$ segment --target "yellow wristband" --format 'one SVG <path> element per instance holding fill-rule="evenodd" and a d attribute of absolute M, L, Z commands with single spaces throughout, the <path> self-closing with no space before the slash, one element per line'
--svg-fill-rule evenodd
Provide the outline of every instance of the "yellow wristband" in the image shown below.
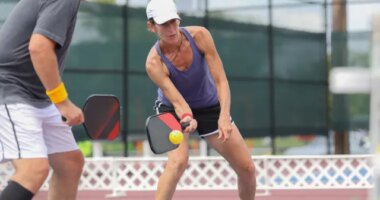
<path fill-rule="evenodd" d="M 52 103 L 56 104 L 61 102 L 65 100 L 68 96 L 68 94 L 62 81 L 61 84 L 54 89 L 49 91 L 46 91 L 46 93 L 49 97 L 52 102 Z"/>

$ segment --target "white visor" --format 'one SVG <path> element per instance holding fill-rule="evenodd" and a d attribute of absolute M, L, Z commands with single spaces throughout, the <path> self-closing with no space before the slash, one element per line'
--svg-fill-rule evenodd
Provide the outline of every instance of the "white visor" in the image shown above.
<path fill-rule="evenodd" d="M 176 6 L 172 0 L 151 0 L 148 4 L 146 10 L 146 12 L 148 20 L 153 18 L 156 24 L 162 24 L 173 19 L 181 19 L 178 14 Z"/>

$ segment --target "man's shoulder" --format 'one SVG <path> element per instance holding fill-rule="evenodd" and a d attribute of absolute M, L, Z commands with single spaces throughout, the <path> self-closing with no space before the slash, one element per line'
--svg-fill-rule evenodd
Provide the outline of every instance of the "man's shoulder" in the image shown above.
<path fill-rule="evenodd" d="M 40 15 L 49 17 L 53 16 L 62 17 L 66 17 L 72 15 L 76 15 L 79 9 L 79 7 L 81 0 L 63 0 L 65 1 L 57 0 L 44 0 L 46 1 L 41 1 L 40 6 L 39 12 L 42 13 L 47 13 L 50 15 Z"/>
<path fill-rule="evenodd" d="M 80 4 L 81 0 L 67 0 L 63 1 L 51 0 L 43 0 L 45 1 L 41 1 L 40 4 L 42 7 L 47 6 L 53 5 L 56 4 L 68 4 L 75 5 Z"/>

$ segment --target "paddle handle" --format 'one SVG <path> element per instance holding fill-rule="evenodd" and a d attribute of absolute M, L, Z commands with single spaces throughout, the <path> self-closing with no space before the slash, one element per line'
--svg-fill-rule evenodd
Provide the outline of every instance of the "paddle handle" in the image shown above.
<path fill-rule="evenodd" d="M 183 122 L 185 123 L 181 123 L 182 130 L 183 129 L 184 129 L 190 125 L 190 122 Z"/>

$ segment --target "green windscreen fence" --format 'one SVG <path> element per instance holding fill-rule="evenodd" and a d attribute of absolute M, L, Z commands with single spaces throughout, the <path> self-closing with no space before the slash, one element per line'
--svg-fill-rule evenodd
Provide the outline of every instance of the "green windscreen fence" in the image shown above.
<path fill-rule="evenodd" d="M 198 25 L 207 26 L 214 38 L 215 43 L 221 58 L 230 83 L 232 98 L 231 112 L 234 120 L 245 137 L 258 137 L 271 135 L 314 134 L 326 134 L 328 129 L 328 98 L 325 33 L 304 31 L 288 28 L 272 27 L 267 24 L 255 24 L 240 22 L 210 12 L 208 16 L 182 15 L 181 25 Z M 71 100 L 81 106 L 89 95 L 102 93 L 118 95 L 122 103 L 123 132 L 130 136 L 136 136 L 145 137 L 145 119 L 156 112 L 152 109 L 158 90 L 145 73 L 145 58 L 157 38 L 154 34 L 147 31 L 145 9 L 85 2 L 81 5 L 76 28 L 66 66 L 64 80 L 68 88 Z M 10 9 L 14 6 L 16 1 L 7 0 L 0 3 L 0 28 Z M 83 134 L 83 130 L 78 127 L 73 130 L 78 132 L 77 136 Z M 264 9 L 259 12 L 265 13 L 269 11 Z"/>
<path fill-rule="evenodd" d="M 326 49 L 324 33 L 311 33 L 288 30 L 281 30 L 274 29 L 274 54 L 275 106 L 276 132 L 287 134 L 291 134 L 296 132 L 305 133 L 318 133 L 325 134 L 328 120 L 327 107 L 327 97 L 328 93 L 327 82 Z"/>
<path fill-rule="evenodd" d="M 307 31 L 288 28 L 281 26 L 270 28 L 263 19 L 267 19 L 265 7 L 254 7 L 246 6 L 245 8 L 237 9 L 231 11 L 228 9 L 211 12 L 208 22 L 208 26 L 213 36 L 220 55 L 224 63 L 225 69 L 229 78 L 232 92 L 232 114 L 244 136 L 268 136 L 274 131 L 274 135 L 279 136 L 298 134 L 327 134 L 328 126 L 328 98 L 326 52 L 326 36 L 324 32 Z M 258 20 L 258 24 L 251 24 L 223 19 L 228 16 L 240 15 L 243 11 L 252 15 L 252 21 Z M 281 11 L 290 12 L 288 7 L 279 8 L 283 10 L 273 9 L 273 16 L 281 15 Z"/>
<path fill-rule="evenodd" d="M 82 3 L 78 14 L 78 18 L 76 27 L 66 66 L 66 70 L 64 76 L 64 80 L 68 89 L 70 97 L 77 105 L 82 105 L 88 96 L 92 94 L 113 94 L 119 97 L 120 101 L 124 101 L 125 88 L 123 87 L 125 78 L 124 61 L 124 43 L 123 26 L 124 24 L 123 11 L 121 7 L 103 4 L 86 3 Z M 81 126 L 74 127 L 75 136 L 79 139 L 87 139 Z M 124 104 L 122 107 L 122 120 L 125 121 L 125 117 L 126 110 Z M 122 123 L 123 130 L 125 130 L 125 123 Z"/>

